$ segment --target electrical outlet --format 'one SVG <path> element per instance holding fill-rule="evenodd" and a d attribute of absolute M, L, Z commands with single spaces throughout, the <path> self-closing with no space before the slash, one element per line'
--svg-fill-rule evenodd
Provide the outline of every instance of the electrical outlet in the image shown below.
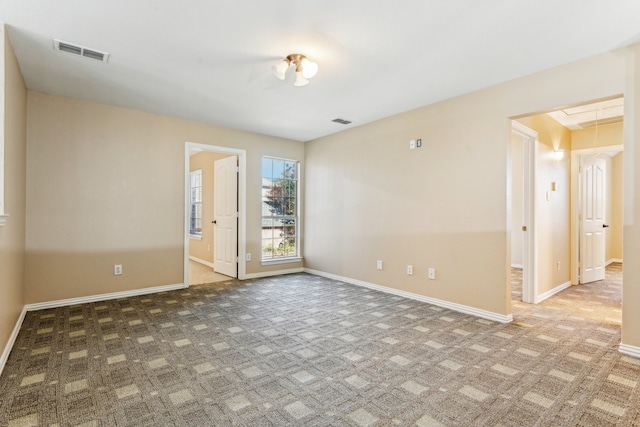
<path fill-rule="evenodd" d="M 377 260 L 377 270 L 383 270 L 383 264 L 382 260 Z"/>
<path fill-rule="evenodd" d="M 421 139 L 417 139 L 416 142 L 416 148 L 421 148 L 422 144 L 422 140 Z"/>
<path fill-rule="evenodd" d="M 246 253 L 245 256 L 245 260 L 247 261 L 251 261 L 251 253 Z"/>
<path fill-rule="evenodd" d="M 410 140 L 409 143 L 409 148 L 412 150 L 416 148 L 416 140 Z"/>
<path fill-rule="evenodd" d="M 407 274 L 409 275 L 413 275 L 413 267 L 410 265 L 408 265 L 407 268 Z"/>
<path fill-rule="evenodd" d="M 428 278 L 431 280 L 435 280 L 436 276 L 436 273 L 435 268 L 429 268 L 428 271 Z"/>
<path fill-rule="evenodd" d="M 114 275 L 122 275 L 122 265 L 118 264 L 114 265 Z"/>

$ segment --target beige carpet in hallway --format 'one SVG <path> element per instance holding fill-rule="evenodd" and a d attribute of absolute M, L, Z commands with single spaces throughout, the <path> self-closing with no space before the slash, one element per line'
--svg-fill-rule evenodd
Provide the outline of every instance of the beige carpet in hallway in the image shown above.
<path fill-rule="evenodd" d="M 189 286 L 210 283 L 214 283 L 228 280 L 232 280 L 233 278 L 214 272 L 212 268 L 195 261 L 189 260 Z"/>

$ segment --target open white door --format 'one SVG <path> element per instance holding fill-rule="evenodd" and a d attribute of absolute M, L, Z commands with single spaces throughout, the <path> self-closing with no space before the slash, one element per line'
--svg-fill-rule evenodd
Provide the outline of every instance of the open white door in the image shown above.
<path fill-rule="evenodd" d="M 605 279 L 605 231 L 606 193 L 605 181 L 606 177 L 606 161 L 597 157 L 589 156 L 582 156 L 581 161 L 581 187 L 580 191 L 581 213 L 579 220 L 580 224 L 580 284 L 582 284 Z"/>
<path fill-rule="evenodd" d="M 214 271 L 232 277 L 237 278 L 237 240 L 238 234 L 237 230 L 238 222 L 238 175 L 237 156 L 231 156 L 214 162 Z"/>

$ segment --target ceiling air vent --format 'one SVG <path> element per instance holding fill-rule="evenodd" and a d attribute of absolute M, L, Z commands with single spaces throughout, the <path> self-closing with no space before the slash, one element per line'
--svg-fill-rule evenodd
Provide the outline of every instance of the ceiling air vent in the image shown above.
<path fill-rule="evenodd" d="M 334 119 L 331 121 L 333 122 L 345 125 L 351 124 L 353 122 L 344 119 L 338 118 Z"/>
<path fill-rule="evenodd" d="M 91 59 L 98 60 L 104 62 L 108 62 L 109 53 L 99 51 L 94 49 L 90 49 L 85 47 L 73 44 L 56 39 L 54 39 L 54 47 L 56 50 L 80 56 Z"/>

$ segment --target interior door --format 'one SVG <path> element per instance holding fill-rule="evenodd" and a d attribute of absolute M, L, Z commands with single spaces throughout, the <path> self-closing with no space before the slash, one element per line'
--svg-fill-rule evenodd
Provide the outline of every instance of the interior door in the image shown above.
<path fill-rule="evenodd" d="M 214 162 L 214 271 L 232 277 L 237 278 L 237 264 L 238 196 L 238 177 L 237 156 L 231 156 Z"/>
<path fill-rule="evenodd" d="M 606 161 L 597 157 L 585 156 L 581 158 L 582 164 L 581 171 L 581 195 L 580 238 L 580 284 L 588 283 L 605 279 L 605 233 L 606 191 L 605 183 L 606 177 Z"/>

